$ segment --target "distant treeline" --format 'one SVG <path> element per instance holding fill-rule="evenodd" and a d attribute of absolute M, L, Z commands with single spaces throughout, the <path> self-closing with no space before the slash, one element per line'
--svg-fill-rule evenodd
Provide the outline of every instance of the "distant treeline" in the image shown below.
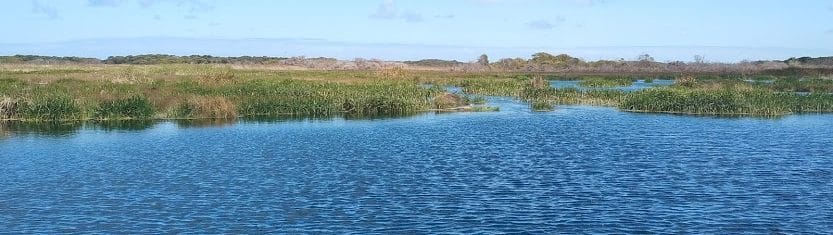
<path fill-rule="evenodd" d="M 273 64 L 288 59 L 284 57 L 268 57 L 264 56 L 260 57 L 245 56 L 235 57 L 219 57 L 207 55 L 200 55 L 182 56 L 158 54 L 150 54 L 148 55 L 122 56 L 111 56 L 100 62 L 107 64 L 138 64 L 142 65 L 153 64 Z"/>
<path fill-rule="evenodd" d="M 53 64 L 57 63 L 68 64 L 74 63 L 79 64 L 94 64 L 101 63 L 101 60 L 95 58 L 73 57 L 42 56 L 34 55 L 15 55 L 13 56 L 0 56 L 0 63 L 22 63 L 45 64 Z"/>
<path fill-rule="evenodd" d="M 28 55 L 0 56 L 0 63 L 22 63 L 45 64 L 132 64 L 140 65 L 159 64 L 269 64 L 278 63 L 290 59 L 283 57 L 268 57 L 264 56 L 260 57 L 245 56 L 235 57 L 222 57 L 206 55 L 198 55 L 182 56 L 159 54 L 149 54 L 145 55 L 111 56 L 103 60 L 95 58 L 71 57 L 48 56 Z"/>
<path fill-rule="evenodd" d="M 821 57 L 815 58 L 809 57 L 791 58 L 785 61 L 786 63 L 804 65 L 828 66 L 833 66 L 833 56 L 829 57 Z"/>
<path fill-rule="evenodd" d="M 412 61 L 404 61 L 403 63 L 410 65 L 416 66 L 435 67 L 448 67 L 459 66 L 465 64 L 464 62 L 460 62 L 455 60 L 451 60 L 431 59 L 422 59 L 424 60 Z"/>
<path fill-rule="evenodd" d="M 470 62 L 462 62 L 454 60 L 429 59 L 399 62 L 357 58 L 353 60 L 341 60 L 323 57 L 314 58 L 298 57 L 254 57 L 250 56 L 226 57 L 203 55 L 182 56 L 157 54 L 122 56 L 111 56 L 103 60 L 94 58 L 24 55 L 0 56 L 0 63 L 57 64 L 133 64 L 137 65 L 160 64 L 255 64 L 289 66 L 328 70 L 370 70 L 394 67 L 405 67 L 412 66 L 426 68 L 434 68 L 453 71 L 476 72 L 534 72 L 557 73 L 620 73 L 643 74 L 679 73 L 734 74 L 743 76 L 758 74 L 776 75 L 823 76 L 833 75 L 833 57 L 822 57 L 814 58 L 808 57 L 792 58 L 781 61 L 744 61 L 736 63 L 718 63 L 706 62 L 702 56 L 694 56 L 694 61 L 686 62 L 682 61 L 656 62 L 652 56 L 646 54 L 640 55 L 632 60 L 621 59 L 611 60 L 586 61 L 566 54 L 555 55 L 543 52 L 533 54 L 530 58 L 503 58 L 492 62 L 485 54 Z"/>

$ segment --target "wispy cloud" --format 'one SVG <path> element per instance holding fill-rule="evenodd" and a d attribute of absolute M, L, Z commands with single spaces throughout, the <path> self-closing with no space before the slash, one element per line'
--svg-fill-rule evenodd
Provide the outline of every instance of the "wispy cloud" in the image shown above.
<path fill-rule="evenodd" d="M 526 23 L 526 26 L 532 29 L 541 30 L 550 30 L 555 28 L 559 25 L 563 23 L 566 19 L 562 17 L 558 17 L 553 21 L 543 19 L 531 21 Z"/>
<path fill-rule="evenodd" d="M 116 7 L 120 5 L 125 1 L 122 0 L 88 0 L 87 5 L 93 7 Z"/>
<path fill-rule="evenodd" d="M 372 14 L 371 13 L 371 18 L 384 19 L 394 19 L 396 18 L 398 13 L 397 10 L 394 0 L 384 0 L 383 2 L 379 4 L 376 11 Z"/>
<path fill-rule="evenodd" d="M 443 19 L 453 19 L 457 16 L 453 14 L 438 14 L 440 15 L 435 15 L 434 18 Z"/>
<path fill-rule="evenodd" d="M 151 8 L 156 6 L 160 4 L 171 4 L 175 6 L 177 10 L 183 13 L 182 17 L 186 19 L 199 19 L 201 14 L 214 10 L 215 6 L 206 1 L 202 0 L 137 0 L 139 6 L 143 8 Z M 121 1 L 119 0 L 97 0 L 100 1 Z M 153 18 L 162 19 L 158 15 Z"/>
<path fill-rule="evenodd" d="M 406 21 L 411 23 L 422 22 L 423 20 L 423 18 L 421 14 L 414 12 L 408 12 L 404 14 L 403 14 L 402 18 Z"/>
<path fill-rule="evenodd" d="M 527 23 L 526 25 L 531 28 L 536 29 L 543 30 L 547 30 L 555 28 L 555 25 L 552 23 L 546 20 L 535 20 L 537 21 L 532 21 Z"/>
<path fill-rule="evenodd" d="M 597 4 L 605 2 L 602 0 L 561 0 L 563 1 L 567 1 L 577 5 L 587 6 L 591 6 Z"/>
<path fill-rule="evenodd" d="M 32 4 L 32 13 L 37 14 L 45 15 L 46 16 L 51 20 L 55 20 L 60 18 L 58 11 L 53 7 L 48 5 L 43 5 L 41 4 L 37 1 L 33 1 Z"/>
<path fill-rule="evenodd" d="M 507 4 L 537 2 L 547 2 L 542 0 L 467 0 L 467 1 L 476 3 L 481 4 Z M 592 5 L 605 2 L 602 0 L 552 0 L 555 2 L 559 2 L 571 4 L 582 5 Z"/>
<path fill-rule="evenodd" d="M 378 5 L 376 11 L 370 15 L 370 18 L 376 19 L 389 20 L 395 20 L 399 19 L 411 23 L 423 22 L 424 20 L 422 14 L 412 11 L 407 11 L 403 13 L 399 11 L 394 0 L 385 0 Z"/>
<path fill-rule="evenodd" d="M 140 6 L 144 8 L 148 8 L 154 5 L 159 1 L 157 0 L 139 0 L 138 2 Z"/>

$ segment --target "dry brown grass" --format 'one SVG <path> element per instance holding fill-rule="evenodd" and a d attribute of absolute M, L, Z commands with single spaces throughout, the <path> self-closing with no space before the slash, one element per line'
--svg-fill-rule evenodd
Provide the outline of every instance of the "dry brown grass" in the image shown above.
<path fill-rule="evenodd" d="M 188 98 L 185 104 L 185 112 L 188 112 L 188 116 L 194 118 L 211 118 L 232 119 L 238 117 L 237 109 L 236 105 L 225 97 L 214 97 L 198 96 Z"/>
<path fill-rule="evenodd" d="M 377 76 L 381 77 L 382 78 L 393 79 L 397 79 L 402 78 L 406 76 L 407 72 L 403 67 L 397 66 L 393 66 L 395 67 L 387 67 L 383 69 L 376 71 Z"/>
<path fill-rule="evenodd" d="M 11 98 L 7 97 L 0 97 L 0 119 L 8 119 L 13 117 L 16 115 L 18 107 L 17 101 Z"/>
<path fill-rule="evenodd" d="M 460 107 L 466 105 L 465 100 L 455 94 L 449 93 L 443 93 L 433 99 L 434 108 L 439 109 L 447 109 Z"/>

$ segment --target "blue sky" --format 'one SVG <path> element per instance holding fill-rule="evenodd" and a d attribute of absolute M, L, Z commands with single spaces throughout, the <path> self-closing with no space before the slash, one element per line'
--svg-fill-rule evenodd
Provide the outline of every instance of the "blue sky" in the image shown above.
<path fill-rule="evenodd" d="M 352 1 L 298 0 L 273 1 L 259 0 L 22 0 L 0 2 L 0 30 L 7 33 L 0 38 L 0 54 L 40 54 L 90 56 L 101 57 L 114 54 L 155 53 L 188 54 L 296 56 L 334 56 L 347 59 L 357 57 L 392 59 L 436 58 L 470 60 L 483 52 L 498 57 L 527 56 L 537 51 L 573 54 L 588 60 L 626 58 L 634 58 L 640 53 L 650 53 L 660 60 L 690 60 L 694 54 L 701 54 L 711 61 L 735 61 L 745 59 L 781 59 L 792 56 L 818 56 L 833 55 L 833 0 L 661 0 L 356 0 Z"/>

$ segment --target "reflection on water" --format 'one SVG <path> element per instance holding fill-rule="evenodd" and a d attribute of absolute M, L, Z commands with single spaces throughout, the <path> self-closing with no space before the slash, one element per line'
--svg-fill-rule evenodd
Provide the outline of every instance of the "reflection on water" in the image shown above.
<path fill-rule="evenodd" d="M 86 122 L 84 126 L 88 128 L 94 129 L 98 129 L 106 131 L 139 131 L 148 129 L 154 126 L 158 122 L 154 120 L 110 120 L 108 121 L 94 121 Z"/>
<path fill-rule="evenodd" d="M 66 137 L 74 134 L 84 126 L 84 122 L 32 122 L 10 121 L 0 121 L 0 136 L 29 135 L 60 137 Z"/>
<path fill-rule="evenodd" d="M 163 120 L 109 120 L 105 121 L 97 120 L 95 121 L 50 122 L 0 121 L 0 138 L 9 138 L 16 135 L 48 136 L 51 137 L 69 137 L 75 134 L 80 130 L 125 131 L 141 131 L 153 128 L 156 124 L 170 122 Z M 180 128 L 196 128 L 223 127 L 240 123 L 270 123 L 293 122 L 319 122 L 337 120 L 367 120 L 365 121 L 396 119 L 425 115 L 427 113 L 417 113 L 415 114 L 392 115 L 360 116 L 343 115 L 337 116 L 323 116 L 317 117 L 284 115 L 276 116 L 255 116 L 238 119 L 178 119 L 170 121 L 176 124 Z"/>
<path fill-rule="evenodd" d="M 237 122 L 237 119 L 227 119 L 182 119 L 174 120 L 178 127 L 183 128 L 195 128 L 216 127 L 221 127 L 231 125 Z"/>

